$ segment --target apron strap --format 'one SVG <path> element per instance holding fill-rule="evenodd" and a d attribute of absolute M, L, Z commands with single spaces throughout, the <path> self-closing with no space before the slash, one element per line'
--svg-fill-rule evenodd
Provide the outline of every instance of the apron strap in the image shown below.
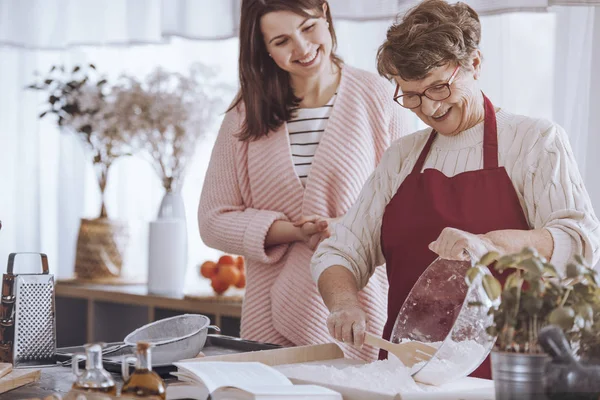
<path fill-rule="evenodd" d="M 436 130 L 432 130 L 432 131 L 427 142 L 421 152 L 419 157 L 412 170 L 411 173 L 414 173 L 419 174 L 421 171 L 424 165 L 424 163 L 429 152 L 433 142 L 437 134 Z"/>
<path fill-rule="evenodd" d="M 484 132 L 483 157 L 484 169 L 497 168 L 498 166 L 498 147 L 497 130 L 496 115 L 494 107 L 490 100 L 482 92 L 484 100 Z"/>
<path fill-rule="evenodd" d="M 497 131 L 496 116 L 494 107 L 490 100 L 482 93 L 484 100 L 484 131 L 483 154 L 483 159 L 484 169 L 497 168 L 498 166 L 498 148 Z M 422 171 L 426 158 L 430 151 L 433 142 L 437 134 L 436 130 L 432 130 L 428 140 L 421 152 L 417 161 L 412 169 L 411 173 L 419 173 Z"/>

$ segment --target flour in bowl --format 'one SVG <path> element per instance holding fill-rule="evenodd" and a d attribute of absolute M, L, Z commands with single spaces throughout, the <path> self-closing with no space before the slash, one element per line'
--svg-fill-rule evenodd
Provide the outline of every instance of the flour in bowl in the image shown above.
<path fill-rule="evenodd" d="M 442 346 L 442 342 L 428 343 L 439 349 L 435 356 L 427 362 L 421 362 L 414 365 L 411 370 L 411 373 L 419 372 L 413 377 L 419 382 L 436 386 L 451 382 L 461 378 L 470 373 L 478 367 L 484 359 L 487 354 L 485 347 L 473 340 L 468 340 L 456 342 L 450 340 Z"/>

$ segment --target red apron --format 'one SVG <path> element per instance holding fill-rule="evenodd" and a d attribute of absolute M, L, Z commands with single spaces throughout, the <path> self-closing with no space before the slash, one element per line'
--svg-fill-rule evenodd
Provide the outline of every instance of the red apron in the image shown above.
<path fill-rule="evenodd" d="M 483 159 L 484 169 L 464 172 L 450 178 L 434 168 L 421 171 L 437 132 L 432 132 L 415 165 L 386 207 L 382 220 L 381 243 L 386 262 L 389 285 L 387 322 L 382 336 L 389 340 L 399 311 L 410 291 L 420 276 L 437 255 L 428 249 L 428 245 L 437 239 L 443 228 L 451 227 L 475 234 L 483 234 L 491 231 L 507 229 L 530 230 L 511 181 L 504 167 L 498 167 L 498 148 L 496 118 L 493 104 L 484 96 L 485 119 L 484 126 Z M 489 358 L 470 376 L 492 378 Z M 379 358 L 387 358 L 387 353 L 382 351 Z"/>

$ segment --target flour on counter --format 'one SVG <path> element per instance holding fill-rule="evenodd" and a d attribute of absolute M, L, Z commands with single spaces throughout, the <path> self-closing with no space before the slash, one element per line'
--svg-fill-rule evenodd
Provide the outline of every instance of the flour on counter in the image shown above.
<path fill-rule="evenodd" d="M 424 364 L 420 362 L 411 369 L 407 367 L 398 359 L 391 354 L 388 360 L 376 361 L 368 364 L 350 365 L 343 365 L 293 364 L 275 367 L 289 377 L 314 383 L 328 384 L 380 393 L 391 394 L 435 391 L 440 390 L 437 386 L 463 377 L 480 363 L 485 353 L 484 347 L 474 341 L 469 341 L 445 343 L 440 350 L 417 375 L 418 383 L 410 375 Z M 428 343 L 440 349 L 442 342 Z"/>
<path fill-rule="evenodd" d="M 405 366 L 397 359 L 375 361 L 368 364 L 344 366 L 340 367 L 324 365 L 289 365 L 276 367 L 287 376 L 316 383 L 327 383 L 335 385 L 387 394 L 394 394 L 421 391 L 410 375 L 410 369 Z"/>

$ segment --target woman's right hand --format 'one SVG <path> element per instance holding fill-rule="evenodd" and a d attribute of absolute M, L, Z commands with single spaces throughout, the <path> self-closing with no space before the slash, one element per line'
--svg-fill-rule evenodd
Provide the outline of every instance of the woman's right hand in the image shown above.
<path fill-rule="evenodd" d="M 358 348 L 361 348 L 365 340 L 366 324 L 366 314 L 357 302 L 352 304 L 344 304 L 332 308 L 329 316 L 327 320 L 327 326 L 330 333 L 336 340 L 353 345 Z"/>
<path fill-rule="evenodd" d="M 300 240 L 307 244 L 308 247 L 312 250 L 316 249 L 319 243 L 330 235 L 329 228 L 329 223 L 326 219 L 322 219 L 314 222 L 310 222 L 294 223 L 294 226 L 298 228 L 300 233 Z"/>

